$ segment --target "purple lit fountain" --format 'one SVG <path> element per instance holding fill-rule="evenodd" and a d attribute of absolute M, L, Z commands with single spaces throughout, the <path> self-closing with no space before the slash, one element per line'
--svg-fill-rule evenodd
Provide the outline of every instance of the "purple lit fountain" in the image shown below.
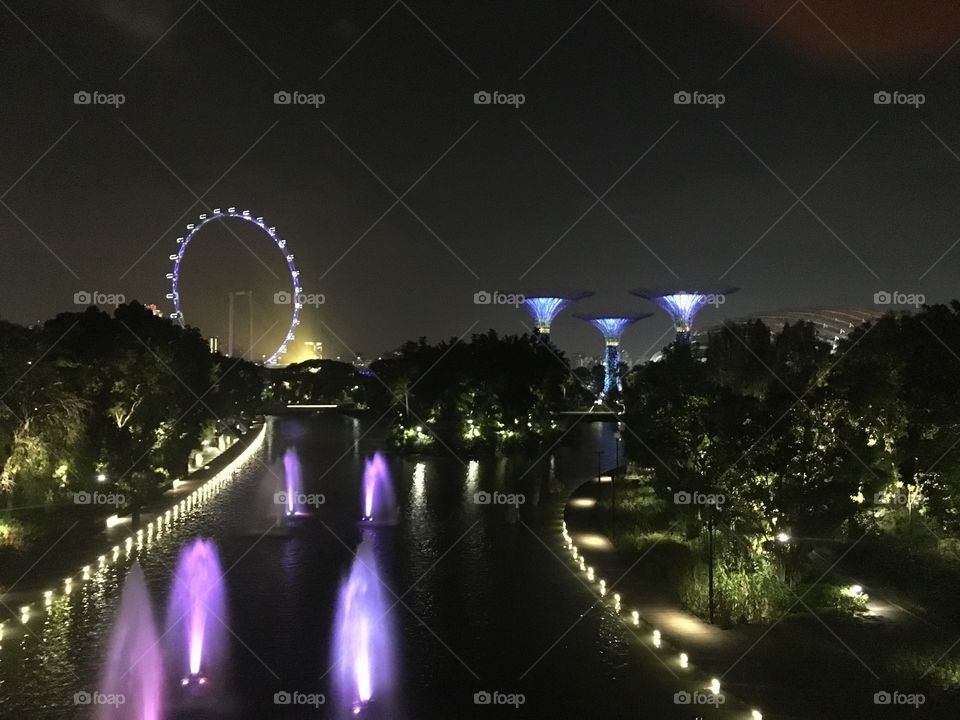
<path fill-rule="evenodd" d="M 169 656 L 177 673 L 182 677 L 181 686 L 203 686 L 224 667 L 226 647 L 226 634 L 227 611 L 221 568 L 216 548 L 212 541 L 198 539 L 182 549 L 177 563 L 176 574 L 169 605 L 167 630 L 171 646 Z"/>
<path fill-rule="evenodd" d="M 367 523 L 390 524 L 397 522 L 398 516 L 394 492 L 390 474 L 383 456 L 378 450 L 365 464 L 363 479 L 363 511 L 362 520 Z"/>
<path fill-rule="evenodd" d="M 285 501 L 284 514 L 289 517 L 302 514 L 301 503 L 300 499 L 303 495 L 301 468 L 300 462 L 295 447 L 289 447 L 285 452 L 283 458 L 285 485 Z"/>
<path fill-rule="evenodd" d="M 107 664 L 102 677 L 100 687 L 107 695 L 124 696 L 125 702 L 121 704 L 97 704 L 96 720 L 163 720 L 164 670 L 151 604 L 140 565 L 136 562 L 131 566 L 124 583 L 119 612 L 111 634 Z"/>
<path fill-rule="evenodd" d="M 334 684 L 337 701 L 342 709 L 348 709 L 355 715 L 362 713 L 373 703 L 385 704 L 393 683 L 392 634 L 383 589 L 379 577 L 371 542 L 365 539 L 360 544 L 348 578 L 340 587 L 335 621 L 332 663 L 335 667 Z"/>

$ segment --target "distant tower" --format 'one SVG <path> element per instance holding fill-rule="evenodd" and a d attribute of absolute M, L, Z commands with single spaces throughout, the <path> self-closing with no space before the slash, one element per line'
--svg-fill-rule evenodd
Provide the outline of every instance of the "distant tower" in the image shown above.
<path fill-rule="evenodd" d="M 208 338 L 209 348 L 211 354 L 215 354 L 219 353 L 220 337 L 218 336 L 213 336 Z"/>
<path fill-rule="evenodd" d="M 304 345 L 310 349 L 313 355 L 313 359 L 323 359 L 323 341 L 305 341 Z"/>
<path fill-rule="evenodd" d="M 705 304 L 722 304 L 727 296 L 739 290 L 731 287 L 708 291 L 704 290 L 684 290 L 661 292 L 643 289 L 630 290 L 631 293 L 655 303 L 665 310 L 673 319 L 676 331 L 676 341 L 684 343 L 689 343 L 691 329 L 694 317 Z"/>
<path fill-rule="evenodd" d="M 549 335 L 552 323 L 556 316 L 570 303 L 592 296 L 594 292 L 582 292 L 577 294 L 549 296 L 543 295 L 525 296 L 523 303 L 535 322 L 537 331 L 540 335 Z"/>
<path fill-rule="evenodd" d="M 576 317 L 592 323 L 603 335 L 606 343 L 605 352 L 605 371 L 603 396 L 608 395 L 613 388 L 622 392 L 622 382 L 619 374 L 620 356 L 620 340 L 625 329 L 639 320 L 650 317 L 652 313 L 613 316 L 605 315 L 592 315 L 576 314 Z"/>

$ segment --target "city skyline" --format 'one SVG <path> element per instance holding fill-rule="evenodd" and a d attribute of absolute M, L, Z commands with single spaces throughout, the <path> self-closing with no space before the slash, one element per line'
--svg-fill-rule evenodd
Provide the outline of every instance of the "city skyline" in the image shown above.
<path fill-rule="evenodd" d="M 732 11 L 714 3 L 683 3 L 675 7 L 496 5 L 486 12 L 472 6 L 323 4 L 293 15 L 225 4 L 156 2 L 135 9 L 107 0 L 72 9 L 46 4 L 7 9 L 9 53 L 23 69 L 0 80 L 13 112 L 3 118 L 0 232 L 6 261 L 0 286 L 0 316 L 23 324 L 75 309 L 74 295 L 95 290 L 170 309 L 166 273 L 184 227 L 219 206 L 248 208 L 276 224 L 296 254 L 304 291 L 324 295 L 324 306 L 303 315 L 304 333 L 325 340 L 328 355 L 388 352 L 407 339 L 456 337 L 488 329 L 517 334 L 533 328 L 513 307 L 475 305 L 474 293 L 525 287 L 591 287 L 598 295 L 577 308 L 587 313 L 612 304 L 627 313 L 648 311 L 625 292 L 636 285 L 733 284 L 744 288 L 705 323 L 791 306 L 871 306 L 875 293 L 900 291 L 940 303 L 952 299 L 960 228 L 949 189 L 959 174 L 960 124 L 954 114 L 957 13 L 923 2 L 895 40 L 886 28 L 899 10 L 850 3 L 845 14 L 814 3 L 772 3 Z M 254 289 L 267 315 L 257 335 L 285 319 L 270 312 L 273 293 L 286 289 L 276 247 L 233 228 L 197 244 L 225 248 L 219 260 L 199 254 L 191 272 L 213 278 L 225 262 L 250 278 L 230 291 Z M 191 299 L 206 335 L 225 335 L 226 296 L 194 290 Z M 669 320 L 657 316 L 630 335 L 624 347 L 639 357 L 669 341 Z M 591 330 L 561 314 L 554 339 L 571 352 L 590 351 Z M 300 43 L 315 28 L 321 42 Z"/>

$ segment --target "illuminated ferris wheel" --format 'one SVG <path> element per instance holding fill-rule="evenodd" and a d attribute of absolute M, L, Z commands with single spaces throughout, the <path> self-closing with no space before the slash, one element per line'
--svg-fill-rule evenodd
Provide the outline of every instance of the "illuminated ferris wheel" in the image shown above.
<path fill-rule="evenodd" d="M 173 302 L 174 312 L 169 316 L 185 328 L 185 320 L 180 300 L 179 284 L 181 267 L 187 247 L 201 229 L 211 222 L 227 218 L 233 218 L 252 224 L 267 234 L 283 255 L 291 276 L 293 294 L 289 297 L 292 310 L 290 325 L 281 344 L 265 362 L 266 365 L 275 365 L 288 349 L 288 343 L 295 339 L 294 330 L 300 323 L 300 312 L 302 308 L 302 290 L 299 279 L 300 273 L 294 263 L 294 256 L 289 250 L 286 240 L 279 237 L 274 226 L 269 226 L 262 216 L 253 217 L 249 210 L 237 211 L 236 207 L 231 207 L 224 211 L 216 207 L 211 214 L 199 214 L 198 222 L 187 225 L 188 235 L 177 238 L 178 251 L 168 257 L 174 264 L 173 271 L 167 274 L 166 278 L 171 281 L 171 290 L 166 297 Z"/>

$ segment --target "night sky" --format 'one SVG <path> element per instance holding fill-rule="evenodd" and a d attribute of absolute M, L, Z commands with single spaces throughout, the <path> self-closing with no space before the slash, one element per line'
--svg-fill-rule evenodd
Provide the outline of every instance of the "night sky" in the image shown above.
<path fill-rule="evenodd" d="M 323 340 L 326 355 L 382 353 L 423 334 L 432 340 L 488 329 L 520 333 L 532 325 L 522 310 L 473 304 L 478 290 L 593 289 L 596 296 L 575 306 L 576 312 L 657 312 L 626 332 L 623 347 L 637 358 L 668 340 L 670 323 L 662 312 L 626 291 L 639 286 L 730 284 L 743 289 L 718 310 L 704 309 L 700 324 L 774 308 L 825 305 L 872 306 L 877 291 L 923 292 L 930 303 L 957 298 L 960 164 L 960 5 L 922 0 L 745 0 L 734 2 L 306 2 L 76 0 L 3 0 L 0 4 L 0 317 L 27 324 L 72 309 L 78 291 L 116 293 L 164 307 L 176 238 L 202 212 L 233 206 L 264 216 L 290 242 L 306 292 L 324 294 L 323 307 L 306 309 L 299 339 Z M 259 354 L 278 342 L 287 319 L 272 294 L 290 287 L 280 252 L 255 230 L 236 223 L 199 234 L 185 264 L 183 302 L 187 319 L 208 334 L 224 335 L 228 291 L 253 289 Z M 553 339 L 564 350 L 600 354 L 600 334 L 567 311 L 555 325 Z M 524 94 L 523 106 L 475 105 L 474 93 L 485 90 Z M 674 104 L 674 93 L 685 90 L 726 96 L 721 107 Z M 321 107 L 274 104 L 275 92 L 323 93 Z M 77 91 L 124 94 L 121 107 L 74 104 Z M 923 106 L 874 104 L 878 91 L 924 94 Z"/>

